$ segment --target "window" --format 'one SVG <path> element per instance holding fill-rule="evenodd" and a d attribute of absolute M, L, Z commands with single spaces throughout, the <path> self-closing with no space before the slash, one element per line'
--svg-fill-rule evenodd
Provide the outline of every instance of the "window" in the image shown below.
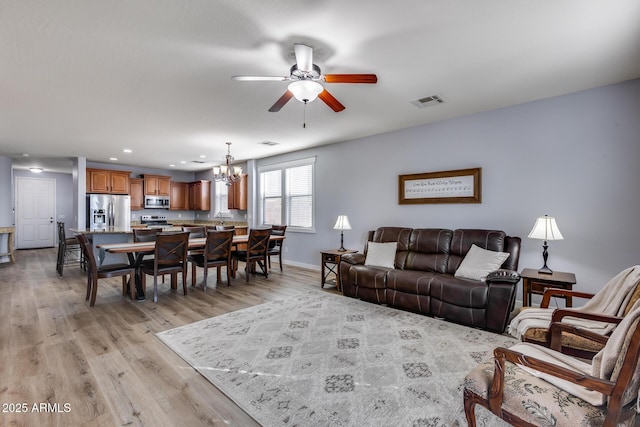
<path fill-rule="evenodd" d="M 260 196 L 259 207 L 260 223 L 266 225 L 287 225 L 289 229 L 300 231 L 314 231 L 314 171 L 315 157 L 296 161 L 262 167 L 258 168 Z"/>
<path fill-rule="evenodd" d="M 214 211 L 218 214 L 228 214 L 229 211 L 228 206 L 228 193 L 229 187 L 225 185 L 223 181 L 215 181 L 215 196 Z"/>

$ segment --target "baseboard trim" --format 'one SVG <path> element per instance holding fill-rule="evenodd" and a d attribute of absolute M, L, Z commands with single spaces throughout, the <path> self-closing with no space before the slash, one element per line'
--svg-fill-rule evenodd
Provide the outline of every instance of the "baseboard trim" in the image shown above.
<path fill-rule="evenodd" d="M 297 262 L 289 260 L 283 260 L 283 265 L 289 265 L 293 266 L 312 270 L 319 271 L 321 270 L 320 266 L 315 264 L 309 264 Z M 273 263 L 273 258 L 272 260 L 272 265 Z"/>

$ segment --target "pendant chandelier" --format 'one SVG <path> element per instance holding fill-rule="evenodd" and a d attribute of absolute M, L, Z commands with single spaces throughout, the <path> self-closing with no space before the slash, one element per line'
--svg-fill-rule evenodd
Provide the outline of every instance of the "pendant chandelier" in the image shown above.
<path fill-rule="evenodd" d="M 226 142 L 228 148 L 228 152 L 225 158 L 225 165 L 217 166 L 213 167 L 213 173 L 215 181 L 223 182 L 227 186 L 231 186 L 233 182 L 239 181 L 241 179 L 242 171 L 241 167 L 234 166 L 230 166 L 230 162 L 234 161 L 234 157 L 230 155 L 230 150 L 231 142 Z"/>

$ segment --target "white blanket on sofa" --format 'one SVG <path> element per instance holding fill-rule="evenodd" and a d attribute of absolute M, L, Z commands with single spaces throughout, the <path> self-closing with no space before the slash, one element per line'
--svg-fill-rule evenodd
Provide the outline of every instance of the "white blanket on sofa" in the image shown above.
<path fill-rule="evenodd" d="M 579 311 L 617 316 L 622 316 L 634 289 L 640 281 L 640 265 L 624 270 L 611 279 L 598 293 L 583 306 L 575 310 Z M 519 340 L 528 328 L 548 328 L 550 323 L 554 308 L 527 308 L 519 313 L 509 324 L 508 332 Z M 615 328 L 614 324 L 570 317 L 565 317 L 562 321 L 587 329 L 600 334 L 606 334 Z"/>

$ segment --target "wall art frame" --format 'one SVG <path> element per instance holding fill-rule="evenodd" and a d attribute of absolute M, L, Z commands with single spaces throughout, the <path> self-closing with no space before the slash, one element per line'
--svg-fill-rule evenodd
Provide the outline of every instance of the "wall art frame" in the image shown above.
<path fill-rule="evenodd" d="M 398 201 L 399 205 L 408 204 L 437 204 L 460 203 L 481 203 L 481 182 L 482 168 L 470 168 L 466 169 L 399 175 L 398 180 Z"/>

